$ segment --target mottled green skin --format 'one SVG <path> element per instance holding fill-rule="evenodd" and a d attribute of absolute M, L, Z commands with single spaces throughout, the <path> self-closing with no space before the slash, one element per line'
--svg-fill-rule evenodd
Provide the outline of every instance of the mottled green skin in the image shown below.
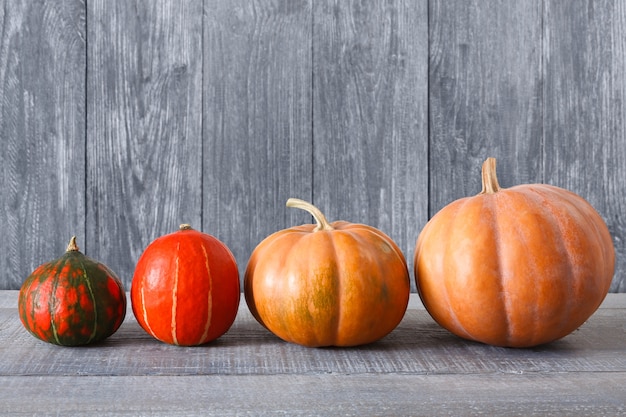
<path fill-rule="evenodd" d="M 41 265 L 29 276 L 23 284 L 19 294 L 18 307 L 20 318 L 24 326 L 33 336 L 50 343 L 67 346 L 76 346 L 98 342 L 112 335 L 119 327 L 125 318 L 126 310 L 126 296 L 120 279 L 104 265 L 85 256 L 77 250 L 68 250 L 65 254 L 56 260 Z"/>

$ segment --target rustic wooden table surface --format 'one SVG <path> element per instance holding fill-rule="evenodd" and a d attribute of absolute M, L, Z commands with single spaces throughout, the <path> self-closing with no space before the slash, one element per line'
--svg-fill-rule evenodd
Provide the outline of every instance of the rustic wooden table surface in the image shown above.
<path fill-rule="evenodd" d="M 423 415 L 427 416 L 450 415 L 568 415 L 626 415 L 626 294 L 610 294 L 601 307 L 580 329 L 559 341 L 533 349 L 509 349 L 492 347 L 459 339 L 437 326 L 423 308 L 417 296 L 413 294 L 406 316 L 396 330 L 379 342 L 358 348 L 334 348 L 312 349 L 282 342 L 255 322 L 243 301 L 236 321 L 230 331 L 213 343 L 199 347 L 175 347 L 153 340 L 139 327 L 130 310 L 123 325 L 116 334 L 98 345 L 72 348 L 51 345 L 35 339 L 21 325 L 17 312 L 17 291 L 1 291 L 0 296 L 0 415 L 168 415 L 334 415 Z"/>

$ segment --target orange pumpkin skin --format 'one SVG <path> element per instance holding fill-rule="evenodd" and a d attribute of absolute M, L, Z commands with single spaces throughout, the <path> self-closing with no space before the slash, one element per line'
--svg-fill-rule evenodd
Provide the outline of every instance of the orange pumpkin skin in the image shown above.
<path fill-rule="evenodd" d="M 415 254 L 415 275 L 418 292 L 425 307 L 436 322 L 458 336 L 492 345 L 512 347 L 532 347 L 562 338 L 581 326 L 595 311 L 608 293 L 614 272 L 615 257 L 612 239 L 605 223 L 589 203 L 574 193 L 554 186 L 537 184 L 516 186 L 506 189 L 499 188 L 495 174 L 495 160 L 490 157 L 483 166 L 483 191 L 479 195 L 458 200 L 445 207 L 428 222 L 418 238 Z"/>
<path fill-rule="evenodd" d="M 271 332 L 286 341 L 309 347 L 334 346 L 355 346 L 373 342 L 385 336 L 397 326 L 403 317 L 407 307 L 410 289 L 410 280 L 405 259 L 397 245 L 381 231 L 366 225 L 339 221 L 328 224 L 324 218 L 325 228 L 317 231 L 315 225 L 303 225 L 279 231 L 266 238 L 254 250 L 249 261 L 244 278 L 244 294 L 252 315 Z"/>
<path fill-rule="evenodd" d="M 187 346 L 199 345 L 207 343 L 221 336 L 230 328 L 236 317 L 240 298 L 240 289 L 237 265 L 231 252 L 225 245 L 213 236 L 192 229 L 187 225 L 181 225 L 181 230 L 161 237 L 152 242 L 142 254 L 136 266 L 132 282 L 130 295 L 133 312 L 138 322 L 143 329 L 157 339 L 169 344 Z"/>

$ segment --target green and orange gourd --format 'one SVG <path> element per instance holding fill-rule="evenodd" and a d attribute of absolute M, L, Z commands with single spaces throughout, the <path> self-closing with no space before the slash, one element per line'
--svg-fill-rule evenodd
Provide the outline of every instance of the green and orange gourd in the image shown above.
<path fill-rule="evenodd" d="M 103 264 L 82 254 L 76 244 L 76 237 L 72 237 L 65 253 L 57 259 L 43 264 L 34 270 L 24 282 L 19 293 L 18 308 L 20 318 L 25 328 L 34 336 L 49 343 L 68 346 L 86 345 L 100 341 L 110 336 L 119 328 L 125 317 L 126 311 L 126 297 L 122 283 L 115 273 Z"/>

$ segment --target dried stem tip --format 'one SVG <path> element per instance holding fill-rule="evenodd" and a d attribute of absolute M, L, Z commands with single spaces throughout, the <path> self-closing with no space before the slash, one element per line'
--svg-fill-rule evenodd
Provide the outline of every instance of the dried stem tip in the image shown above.
<path fill-rule="evenodd" d="M 496 171 L 496 159 L 492 157 L 488 157 L 485 161 L 482 166 L 482 190 L 479 194 L 492 194 L 498 192 L 500 188 L 497 178 Z"/>
<path fill-rule="evenodd" d="M 317 224 L 317 225 L 314 231 L 318 231 L 322 230 L 329 231 L 334 229 L 327 220 L 322 212 L 318 208 L 307 202 L 299 199 L 294 198 L 290 198 L 286 203 L 287 207 L 293 208 L 297 208 L 302 209 L 310 213 L 314 218 Z"/>
<path fill-rule="evenodd" d="M 79 251 L 79 249 L 76 243 L 76 236 L 72 236 L 66 250 L 68 252 L 75 251 Z"/>

